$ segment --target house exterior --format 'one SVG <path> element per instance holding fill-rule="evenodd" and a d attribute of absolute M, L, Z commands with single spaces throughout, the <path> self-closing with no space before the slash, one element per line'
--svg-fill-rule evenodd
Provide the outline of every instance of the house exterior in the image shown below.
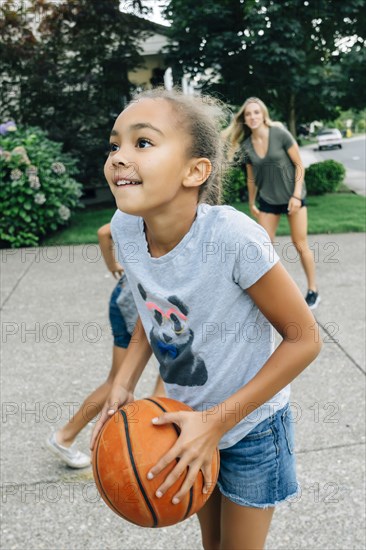
<path fill-rule="evenodd" d="M 152 34 L 146 38 L 141 40 L 140 47 L 140 54 L 143 58 L 143 66 L 128 72 L 128 78 L 132 85 L 139 89 L 149 89 L 158 85 L 164 85 L 164 75 L 168 67 L 166 66 L 165 57 L 163 50 L 168 44 L 168 40 L 166 31 L 167 27 L 156 23 L 148 22 L 146 30 L 151 31 Z"/>
<path fill-rule="evenodd" d="M 166 26 L 151 22 L 147 22 L 147 26 L 146 30 L 153 32 L 148 38 L 141 40 L 140 47 L 140 53 L 144 60 L 144 66 L 128 72 L 128 78 L 131 83 L 139 89 L 143 90 L 152 88 L 159 85 L 163 85 L 166 89 L 171 89 L 173 85 L 180 85 L 184 93 L 189 94 L 197 93 L 195 83 L 189 76 L 185 74 L 181 82 L 174 81 L 174 76 L 171 69 L 166 62 L 166 55 L 163 51 L 169 42 Z"/>

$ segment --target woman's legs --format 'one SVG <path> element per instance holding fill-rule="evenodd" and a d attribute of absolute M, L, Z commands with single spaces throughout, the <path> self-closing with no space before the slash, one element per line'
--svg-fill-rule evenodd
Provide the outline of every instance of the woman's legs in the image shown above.
<path fill-rule="evenodd" d="M 101 410 L 106 400 L 111 388 L 112 383 L 125 356 L 127 349 L 116 346 L 113 346 L 112 366 L 108 376 L 107 380 L 89 395 L 75 414 L 56 434 L 57 443 L 65 447 L 69 447 L 80 432 Z"/>
<path fill-rule="evenodd" d="M 309 247 L 307 237 L 307 208 L 302 206 L 296 213 L 287 216 L 289 223 L 292 241 L 300 255 L 301 262 L 307 279 L 308 290 L 317 291 L 315 271 L 315 263 L 313 253 Z"/>
<path fill-rule="evenodd" d="M 280 218 L 280 214 L 274 214 L 260 211 L 258 218 L 258 222 L 267 232 L 272 242 L 274 242 L 275 237 Z"/>
<path fill-rule="evenodd" d="M 262 550 L 268 533 L 275 508 L 273 507 L 265 509 L 242 506 L 234 503 L 222 495 L 217 486 L 207 503 L 197 515 L 200 523 L 202 538 L 202 543 L 205 550 Z"/>

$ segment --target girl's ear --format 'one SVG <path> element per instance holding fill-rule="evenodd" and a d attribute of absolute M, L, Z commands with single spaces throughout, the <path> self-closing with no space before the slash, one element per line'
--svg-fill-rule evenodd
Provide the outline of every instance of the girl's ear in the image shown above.
<path fill-rule="evenodd" d="M 183 186 L 188 187 L 198 187 L 206 181 L 210 175 L 212 171 L 212 165 L 209 159 L 203 157 L 203 158 L 193 158 L 188 172 L 183 181 Z"/>

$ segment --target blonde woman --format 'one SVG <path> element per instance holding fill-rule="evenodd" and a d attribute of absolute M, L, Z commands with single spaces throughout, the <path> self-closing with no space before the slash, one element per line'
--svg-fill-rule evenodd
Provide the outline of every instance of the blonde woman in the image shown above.
<path fill-rule="evenodd" d="M 297 144 L 293 137 L 280 123 L 271 121 L 266 105 L 259 98 L 251 97 L 245 101 L 228 128 L 224 132 L 224 136 L 229 140 L 229 159 L 232 160 L 237 153 L 241 153 L 246 167 L 250 210 L 252 214 L 265 229 L 273 242 L 281 215 L 287 215 L 291 234 L 291 239 L 299 254 L 307 280 L 308 291 L 305 299 L 310 309 L 314 309 L 318 306 L 320 299 L 315 276 L 315 264 L 312 252 L 309 247 L 307 237 L 307 222 L 306 189 L 304 179 L 304 169 Z"/>

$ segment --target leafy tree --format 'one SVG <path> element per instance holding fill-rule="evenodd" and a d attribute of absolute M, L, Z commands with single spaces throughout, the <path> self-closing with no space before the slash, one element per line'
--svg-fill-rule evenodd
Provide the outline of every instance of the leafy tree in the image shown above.
<path fill-rule="evenodd" d="M 336 116 L 338 106 L 348 94 L 348 89 L 340 62 L 353 48 L 351 44 L 353 37 L 360 36 L 359 40 L 363 45 L 362 30 L 364 0 L 350 0 L 346 3 L 335 0 L 287 0 L 280 2 L 269 0 L 213 0 L 209 3 L 197 3 L 193 0 L 170 0 L 164 14 L 172 23 L 170 31 L 173 44 L 170 49 L 171 61 L 177 74 L 184 70 L 194 75 L 199 74 L 204 89 L 219 93 L 232 104 L 239 105 L 250 95 L 260 96 L 285 121 L 295 135 L 297 121 Z"/>
<path fill-rule="evenodd" d="M 349 1 L 346 5 L 336 0 L 312 0 L 306 1 L 294 0 L 277 3 L 270 0 L 260 0 L 256 3 L 257 9 L 251 10 L 249 16 L 250 33 L 248 46 L 256 63 L 254 71 L 255 79 L 260 87 L 267 89 L 269 104 L 275 104 L 284 116 L 291 131 L 295 136 L 297 120 L 310 120 L 316 118 L 331 118 L 337 115 L 336 107 L 339 105 L 342 95 L 341 85 L 342 73 L 339 65 L 341 41 L 346 47 L 345 40 L 358 29 L 356 16 L 361 15 L 362 0 Z"/>
<path fill-rule="evenodd" d="M 11 1 L 6 1 L 0 4 L 0 114 L 3 120 L 13 118 L 19 119 L 21 98 L 20 89 L 21 83 L 28 75 L 27 65 L 31 64 L 37 47 L 37 41 L 27 19 L 27 14 L 22 4 L 15 4 Z"/>
<path fill-rule="evenodd" d="M 48 131 L 50 138 L 64 143 L 64 149 L 79 158 L 80 179 L 87 183 L 103 181 L 102 170 L 108 135 L 113 119 L 120 111 L 130 95 L 131 87 L 126 73 L 140 64 L 142 60 L 138 52 L 138 42 L 146 32 L 146 21 L 120 11 L 119 0 L 73 0 L 56 3 L 42 0 L 33 0 L 26 14 L 20 9 L 14 10 L 10 1 L 2 7 L 5 17 L 6 41 L 2 44 L 6 55 L 6 64 L 1 66 L 1 75 L 5 74 L 10 86 L 14 88 L 18 97 L 15 103 L 8 102 L 4 109 L 7 116 L 15 119 L 20 123 L 39 126 Z M 135 10 L 143 11 L 142 3 L 138 0 L 134 2 Z"/>
<path fill-rule="evenodd" d="M 349 52 L 342 56 L 340 63 L 340 70 L 342 77 L 340 80 L 341 91 L 340 106 L 346 109 L 363 110 L 366 105 L 366 98 L 365 94 L 366 84 L 365 70 L 364 69 L 366 65 L 366 50 L 361 39 L 360 38 Z"/>
<path fill-rule="evenodd" d="M 200 84 L 211 92 L 215 92 L 230 100 L 234 103 L 238 103 L 242 101 L 241 91 L 250 79 L 248 54 L 243 41 L 243 33 L 246 23 L 242 2 L 238 0 L 216 0 L 198 3 L 194 0 L 170 0 L 164 12 L 165 16 L 171 23 L 168 33 L 172 41 L 168 55 L 168 60 L 173 66 L 174 76 L 180 78 L 184 72 L 200 78 Z"/>

